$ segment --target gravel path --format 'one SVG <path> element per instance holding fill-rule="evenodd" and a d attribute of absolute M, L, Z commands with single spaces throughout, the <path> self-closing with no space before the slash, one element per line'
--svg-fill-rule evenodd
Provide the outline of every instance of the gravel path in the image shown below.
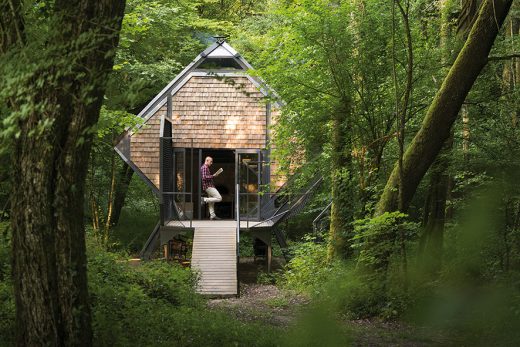
<path fill-rule="evenodd" d="M 242 321 L 256 321 L 281 327 L 285 327 L 291 324 L 295 319 L 298 313 L 308 302 L 304 297 L 297 295 L 290 295 L 281 291 L 275 285 L 255 284 L 241 284 L 241 294 L 239 298 L 217 299 L 210 299 L 207 305 L 212 308 L 223 309 L 232 314 L 238 319 Z"/>

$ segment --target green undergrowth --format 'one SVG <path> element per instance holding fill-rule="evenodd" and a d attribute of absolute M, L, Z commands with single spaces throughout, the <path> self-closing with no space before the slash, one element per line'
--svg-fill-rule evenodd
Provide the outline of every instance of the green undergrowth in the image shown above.
<path fill-rule="evenodd" d="M 116 253 L 108 252 L 90 236 L 87 237 L 89 290 L 92 304 L 92 320 L 94 335 L 94 346 L 272 346 L 279 345 L 280 331 L 272 327 L 240 322 L 224 312 L 206 308 L 206 299 L 194 292 L 195 277 L 190 270 L 175 264 L 159 261 L 144 262 L 139 265 L 129 265 L 127 257 Z M 9 274 L 10 252 L 6 233 L 0 233 L 0 342 L 0 346 L 14 345 L 14 302 L 12 284 Z"/>
<path fill-rule="evenodd" d="M 287 290 L 294 291 L 312 298 L 311 312 L 325 310 L 340 320 L 355 322 L 368 320 L 372 321 L 395 322 L 400 326 L 410 326 L 412 330 L 427 327 L 427 332 L 420 337 L 431 343 L 438 341 L 451 341 L 455 344 L 480 346 L 493 345 L 519 345 L 520 333 L 517 328 L 520 323 L 520 273 L 513 271 L 507 274 L 485 270 L 491 253 L 495 252 L 484 236 L 478 235 L 477 227 L 461 226 L 458 231 L 463 250 L 456 252 L 446 251 L 444 269 L 437 277 L 428 277 L 424 270 L 424 260 L 411 254 L 408 261 L 407 275 L 403 277 L 402 264 L 397 257 L 392 258 L 387 273 L 370 271 L 360 263 L 361 256 L 353 262 L 327 261 L 327 245 L 307 240 L 294 248 L 294 257 L 277 277 L 277 283 Z M 364 334 L 354 331 L 353 335 Z M 471 245 L 478 242 L 479 246 Z"/>
<path fill-rule="evenodd" d="M 125 250 L 131 254 L 138 254 L 157 223 L 159 218 L 157 214 L 149 209 L 143 209 L 138 212 L 123 208 L 121 212 L 121 216 L 119 222 L 110 233 L 110 240 L 114 243 L 115 249 Z"/>
<path fill-rule="evenodd" d="M 105 252 L 91 243 L 89 247 L 89 282 L 93 305 L 95 341 L 97 346 L 125 346 L 129 345 L 152 346 L 265 346 L 276 345 L 277 332 L 271 328 L 239 322 L 224 313 L 207 309 L 203 298 L 194 292 L 195 277 L 190 270 L 174 264 L 158 261 L 145 262 L 138 266 L 131 266 L 122 258 L 113 253 Z"/>

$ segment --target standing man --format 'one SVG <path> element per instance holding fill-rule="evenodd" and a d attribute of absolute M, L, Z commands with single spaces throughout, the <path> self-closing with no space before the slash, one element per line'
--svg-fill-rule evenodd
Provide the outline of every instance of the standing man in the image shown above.
<path fill-rule="evenodd" d="M 212 175 L 209 169 L 213 163 L 213 158 L 209 156 L 205 158 L 205 163 L 200 167 L 201 172 L 202 182 L 202 189 L 207 193 L 208 197 L 202 198 L 202 204 L 208 203 L 210 215 L 210 220 L 219 220 L 220 218 L 216 216 L 214 206 L 215 203 L 222 201 L 222 197 L 214 185 L 213 178 L 219 175 L 223 171 L 220 168 L 216 173 Z"/>

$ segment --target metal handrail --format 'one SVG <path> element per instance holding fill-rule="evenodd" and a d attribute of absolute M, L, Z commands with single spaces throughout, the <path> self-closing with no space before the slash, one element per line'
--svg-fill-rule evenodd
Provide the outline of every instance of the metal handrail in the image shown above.
<path fill-rule="evenodd" d="M 163 195 L 173 195 L 174 197 L 178 195 L 184 197 L 183 201 L 178 202 L 184 204 L 182 205 L 186 205 L 187 202 L 185 197 L 193 194 L 189 192 L 162 192 Z M 194 203 L 193 198 L 191 202 L 193 206 L 191 215 L 189 219 L 189 227 L 192 228 L 193 226 L 194 206 L 195 208 Z M 174 208 L 175 208 L 177 213 L 182 212 L 184 216 L 186 216 L 186 212 L 182 209 L 181 209 L 177 206 L 177 202 L 173 199 Z M 185 225 L 180 218 L 177 220 L 173 218 L 168 221 L 176 220 L 178 222 L 184 227 L 185 227 Z"/>
<path fill-rule="evenodd" d="M 313 230 L 316 235 L 317 229 L 317 224 L 322 218 L 328 212 L 331 207 L 332 203 L 332 201 L 330 201 L 330 202 L 317 216 L 313 221 L 312 223 L 313 225 Z"/>

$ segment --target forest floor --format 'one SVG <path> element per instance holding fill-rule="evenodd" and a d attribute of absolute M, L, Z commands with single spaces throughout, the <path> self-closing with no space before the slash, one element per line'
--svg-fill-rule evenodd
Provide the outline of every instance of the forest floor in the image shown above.
<path fill-rule="evenodd" d="M 264 284 L 254 283 L 251 276 L 254 265 L 251 259 L 241 259 L 246 265 L 242 265 L 241 272 L 244 276 L 240 279 L 245 279 L 247 283 L 241 283 L 240 298 L 212 299 L 208 301 L 208 306 L 213 309 L 223 310 L 242 322 L 253 322 L 270 325 L 281 328 L 287 328 L 296 322 L 301 312 L 307 307 L 310 302 L 309 298 L 285 291 L 272 284 Z M 345 320 L 344 323 L 352 335 L 355 346 L 432 346 L 449 344 L 448 340 L 440 333 L 425 327 L 411 326 L 401 322 L 388 322 L 372 319 L 362 320 Z M 280 265 L 275 262 L 274 266 L 275 270 Z"/>

